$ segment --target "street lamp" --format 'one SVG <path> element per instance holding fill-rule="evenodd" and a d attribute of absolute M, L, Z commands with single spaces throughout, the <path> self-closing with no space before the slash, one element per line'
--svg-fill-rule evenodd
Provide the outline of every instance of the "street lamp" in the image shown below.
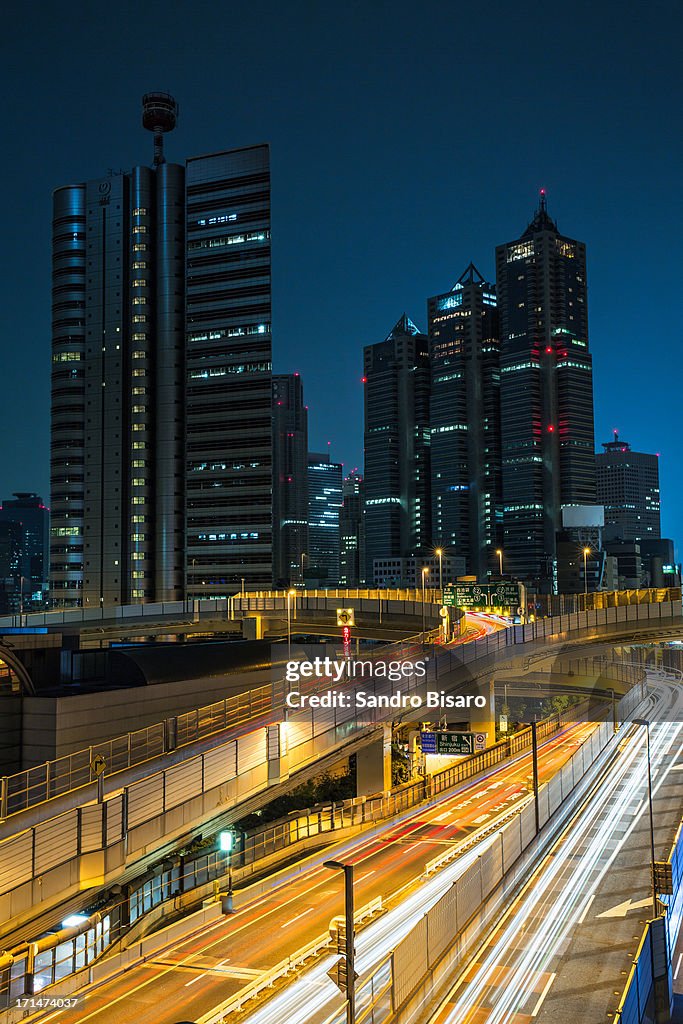
<path fill-rule="evenodd" d="M 241 579 L 241 598 L 243 599 L 245 596 L 245 579 L 243 576 Z"/>
<path fill-rule="evenodd" d="M 434 553 L 438 556 L 439 562 L 439 581 L 440 599 L 440 603 L 443 604 L 443 587 L 442 568 L 443 548 L 437 548 Z"/>
<path fill-rule="evenodd" d="M 503 572 L 503 553 L 502 549 L 496 549 L 496 554 L 499 560 L 499 573 L 502 578 Z"/>
<path fill-rule="evenodd" d="M 345 945 L 344 954 L 346 977 L 345 985 L 347 1002 L 347 1024 L 355 1024 L 355 957 L 354 930 L 355 926 L 354 911 L 354 865 L 332 860 L 323 862 L 323 866 L 331 870 L 340 870 L 344 872 L 345 886 Z"/>
<path fill-rule="evenodd" d="M 584 595 L 587 596 L 587 558 L 591 551 L 591 547 L 583 547 L 584 573 Z"/>
<path fill-rule="evenodd" d="M 634 718 L 633 724 L 644 726 L 646 730 L 646 744 L 649 810 L 650 834 L 652 888 L 653 917 L 658 917 L 657 898 L 655 876 L 655 849 L 654 828 L 653 805 L 652 786 L 651 765 L 649 720 L 644 719 Z"/>
<path fill-rule="evenodd" d="M 308 556 L 305 552 L 301 552 L 300 561 L 301 567 L 300 572 L 302 584 L 304 583 L 304 559 L 308 558 Z"/>
<path fill-rule="evenodd" d="M 429 573 L 429 567 L 423 567 L 421 572 L 422 582 L 422 642 L 424 645 L 426 628 L 425 607 L 426 593 L 425 595 L 426 578 Z"/>
<path fill-rule="evenodd" d="M 232 854 L 235 844 L 236 837 L 234 831 L 222 831 L 219 835 L 219 847 L 222 852 L 227 852 L 228 858 L 228 888 L 223 909 L 225 913 L 233 913 L 233 893 L 232 870 Z"/>
<path fill-rule="evenodd" d="M 290 589 L 287 593 L 287 639 L 288 661 L 291 661 L 291 598 L 296 596 L 296 590 Z"/>

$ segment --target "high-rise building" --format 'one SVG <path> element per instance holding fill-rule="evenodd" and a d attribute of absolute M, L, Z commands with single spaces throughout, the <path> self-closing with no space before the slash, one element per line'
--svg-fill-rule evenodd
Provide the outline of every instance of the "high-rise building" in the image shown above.
<path fill-rule="evenodd" d="M 329 453 L 310 452 L 308 456 L 308 502 L 309 506 L 308 527 L 309 548 L 305 569 L 305 579 L 317 582 L 322 586 L 338 586 L 340 570 L 340 513 L 342 505 L 342 464 L 331 462 Z"/>
<path fill-rule="evenodd" d="M 544 191 L 537 212 L 520 239 L 496 247 L 497 286 L 501 344 L 501 440 L 505 562 L 508 573 L 551 590 L 556 564 L 556 534 L 560 528 L 560 506 L 596 503 L 593 410 L 592 363 L 588 348 L 586 253 L 584 244 L 561 234 L 548 213 Z"/>
<path fill-rule="evenodd" d="M 268 146 L 262 145 L 188 160 L 186 166 L 187 284 L 186 515 L 188 592 L 190 596 L 220 597 L 233 592 L 243 578 L 245 587 L 268 587 L 272 579 L 272 362 L 270 264 L 270 182 Z"/>
<path fill-rule="evenodd" d="M 143 126 L 154 133 L 154 164 L 55 190 L 53 201 L 52 449 L 51 597 L 55 605 L 99 606 L 232 592 L 239 582 L 268 583 L 271 575 L 271 392 L 269 192 L 268 147 L 262 146 L 194 158 L 182 165 L 165 162 L 162 137 L 176 126 L 177 104 L 168 94 L 156 93 L 143 97 Z"/>
<path fill-rule="evenodd" d="M 23 580 L 21 575 L 22 559 L 22 527 L 20 522 L 8 520 L 0 522 L 0 614 L 7 614 L 22 610 L 22 588 Z"/>
<path fill-rule="evenodd" d="M 278 375 L 272 377 L 273 397 L 273 582 L 276 587 L 303 581 L 305 559 L 308 555 L 308 413 L 304 401 L 302 381 L 299 374 Z"/>
<path fill-rule="evenodd" d="M 501 465 L 500 460 L 500 362 L 497 306 L 495 285 L 486 281 L 471 263 L 450 291 L 428 299 L 429 343 L 431 371 L 430 422 L 431 436 L 431 497 L 432 509 L 431 542 L 453 557 L 465 558 L 466 572 L 484 581 L 490 571 L 498 568 L 497 552 L 502 541 Z"/>
<path fill-rule="evenodd" d="M 365 416 L 365 468 L 364 479 L 366 580 L 373 580 L 374 560 L 411 557 L 431 547 L 429 394 L 430 384 L 428 341 L 405 312 L 384 341 L 364 348 Z"/>
<path fill-rule="evenodd" d="M 0 509 L 0 522 L 9 522 L 18 523 L 21 528 L 21 542 L 20 587 L 22 604 L 25 609 L 38 609 L 45 605 L 48 595 L 49 565 L 49 550 L 50 536 L 49 532 L 50 512 L 39 495 L 32 492 L 15 492 L 13 498 L 4 500 Z"/>
<path fill-rule="evenodd" d="M 657 455 L 632 451 L 631 446 L 620 438 L 615 429 L 613 440 L 602 444 L 603 452 L 595 455 L 597 472 L 597 501 L 605 507 L 605 524 L 615 528 L 612 535 L 624 540 L 658 539 L 661 535 L 660 512 L 659 462 Z"/>
<path fill-rule="evenodd" d="M 339 583 L 341 587 L 358 587 L 365 579 L 363 512 L 364 497 L 363 478 L 355 468 L 343 481 L 342 488 L 343 501 L 340 516 L 340 566 Z"/>

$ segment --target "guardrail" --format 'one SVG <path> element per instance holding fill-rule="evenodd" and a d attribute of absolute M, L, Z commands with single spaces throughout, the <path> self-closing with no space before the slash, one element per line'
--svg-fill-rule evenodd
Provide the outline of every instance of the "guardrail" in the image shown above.
<path fill-rule="evenodd" d="M 284 679 L 274 683 L 170 719 L 146 728 L 0 779 L 0 820 L 52 797 L 84 786 L 92 781 L 90 765 L 95 755 L 102 754 L 116 766 L 115 771 L 120 772 L 181 746 L 188 746 L 199 740 L 243 724 L 265 714 L 282 708 L 287 689 Z M 434 667 L 434 678 L 517 645 L 604 625 L 645 621 L 658 623 L 663 619 L 681 618 L 681 600 L 670 602 L 637 604 L 557 615 L 525 625 L 512 626 L 456 648 L 437 650 Z M 395 651 L 402 660 L 419 649 L 410 639 L 383 648 L 380 656 L 386 658 L 388 652 Z M 265 598 L 255 595 L 241 600 L 257 602 Z M 329 684 L 321 680 L 317 685 L 321 689 Z"/>

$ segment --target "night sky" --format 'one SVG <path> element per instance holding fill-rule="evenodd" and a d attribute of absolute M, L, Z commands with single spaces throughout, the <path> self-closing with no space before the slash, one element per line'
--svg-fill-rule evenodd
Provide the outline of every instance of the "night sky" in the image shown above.
<path fill-rule="evenodd" d="M 273 203 L 274 370 L 301 372 L 308 404 L 311 448 L 326 447 L 349 469 L 362 465 L 362 345 L 382 341 L 404 310 L 425 330 L 427 296 L 449 289 L 471 259 L 486 277 L 494 274 L 494 245 L 516 238 L 532 217 L 540 185 L 548 190 L 550 211 L 562 231 L 588 244 L 590 346 L 594 360 L 596 443 L 608 440 L 613 427 L 638 450 L 661 452 L 663 534 L 683 540 L 683 481 L 680 471 L 681 230 L 680 169 L 683 162 L 680 59 L 681 5 L 676 2 L 490 3 L 475 5 L 430 2 L 228 2 L 20 4 L 15 0 L 3 9 L 4 157 L 2 162 L 4 255 L 0 280 L 4 385 L 1 412 L 0 498 L 20 489 L 49 492 L 50 250 L 51 188 L 152 160 L 152 140 L 140 125 L 140 97 L 145 90 L 169 90 L 180 103 L 180 124 L 165 146 L 169 160 L 261 142 L 271 143 Z"/>

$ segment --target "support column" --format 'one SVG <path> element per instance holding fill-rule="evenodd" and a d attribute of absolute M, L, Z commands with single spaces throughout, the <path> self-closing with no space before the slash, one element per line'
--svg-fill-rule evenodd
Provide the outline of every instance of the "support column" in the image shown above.
<path fill-rule="evenodd" d="M 391 725 L 384 725 L 376 731 L 371 742 L 359 750 L 356 756 L 357 786 L 356 792 L 358 796 L 367 796 L 390 791 L 392 782 L 391 757 L 392 729 Z"/>
<path fill-rule="evenodd" d="M 260 615 L 255 615 L 251 616 L 245 616 L 242 621 L 242 633 L 245 640 L 259 640 L 263 639 L 264 625 L 264 618 Z"/>
<path fill-rule="evenodd" d="M 289 776 L 288 754 L 286 736 L 287 722 L 282 722 L 267 726 L 267 747 L 268 785 L 275 785 L 286 780 Z"/>
<path fill-rule="evenodd" d="M 495 744 L 495 711 L 494 688 L 494 680 L 492 676 L 489 680 L 478 680 L 478 692 L 486 698 L 486 706 L 481 708 L 470 707 L 470 730 L 473 732 L 486 734 L 486 747 Z"/>

